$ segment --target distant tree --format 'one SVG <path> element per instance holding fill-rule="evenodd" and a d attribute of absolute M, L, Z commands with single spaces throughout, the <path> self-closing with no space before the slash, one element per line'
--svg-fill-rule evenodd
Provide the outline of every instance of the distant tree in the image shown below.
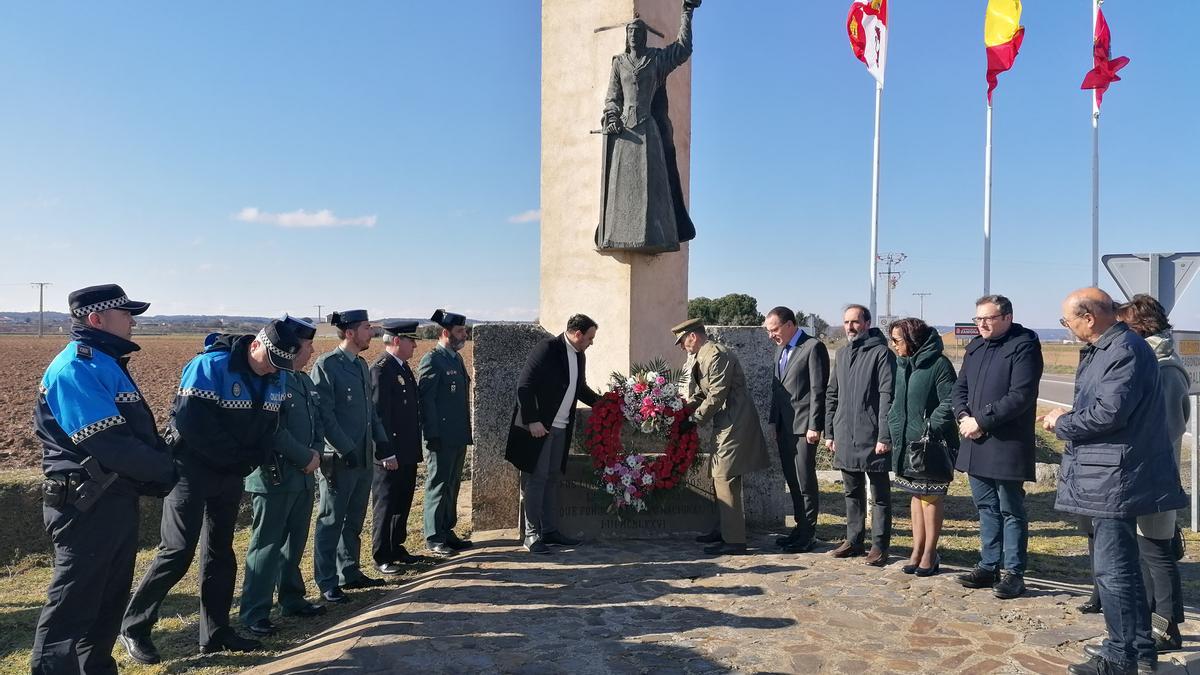
<path fill-rule="evenodd" d="M 758 326 L 763 322 L 764 318 L 757 308 L 757 301 L 754 297 L 744 294 L 733 293 L 714 299 L 703 297 L 698 297 L 689 301 L 688 310 L 688 318 L 701 318 L 706 325 L 743 326 Z"/>

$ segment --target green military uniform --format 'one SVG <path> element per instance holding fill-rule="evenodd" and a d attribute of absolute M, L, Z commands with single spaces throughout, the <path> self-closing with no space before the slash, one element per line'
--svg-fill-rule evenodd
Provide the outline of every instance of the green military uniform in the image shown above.
<path fill-rule="evenodd" d="M 470 382 L 462 357 L 454 350 L 440 343 L 421 358 L 418 371 L 423 433 L 426 441 L 425 458 L 427 465 L 427 476 L 424 500 L 424 533 L 427 543 L 431 546 L 453 539 L 453 529 L 457 522 L 457 500 L 466 453 L 466 446 L 473 443 L 468 395 Z"/>
<path fill-rule="evenodd" d="M 285 615 L 308 607 L 300 564 L 308 536 L 314 497 L 314 477 L 302 471 L 311 461 L 313 452 L 321 453 L 324 446 L 324 433 L 318 405 L 319 394 L 308 374 L 298 371 L 289 375 L 280 414 L 280 424 L 274 435 L 274 462 L 258 468 L 244 480 L 244 491 L 250 494 L 253 520 L 240 607 L 240 620 L 247 627 L 269 616 L 276 584 L 279 590 L 279 603 Z"/>
<path fill-rule="evenodd" d="M 315 534 L 314 561 L 315 580 L 322 592 L 361 581 L 365 577 L 360 569 L 360 537 L 370 493 L 374 445 L 388 446 L 388 437 L 373 404 L 368 366 L 362 357 L 350 354 L 339 347 L 318 358 L 312 371 L 320 398 L 320 407 L 324 428 L 326 450 L 336 454 L 328 469 L 324 465 L 319 480 L 320 503 Z"/>

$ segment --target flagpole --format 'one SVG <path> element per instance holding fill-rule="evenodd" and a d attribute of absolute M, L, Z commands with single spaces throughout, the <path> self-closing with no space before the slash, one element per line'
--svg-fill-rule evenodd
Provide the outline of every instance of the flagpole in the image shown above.
<path fill-rule="evenodd" d="M 993 109 L 989 101 L 986 117 L 985 168 L 984 215 L 984 254 L 983 269 L 984 273 L 983 296 L 990 295 L 991 214 L 992 210 L 991 200 L 992 196 L 992 131 Z"/>
<path fill-rule="evenodd" d="M 1091 282 L 1093 287 L 1098 287 L 1099 281 L 1099 203 L 1099 120 L 1100 114 L 1098 96 L 1098 90 L 1093 90 L 1092 105 L 1093 148 L 1092 165 L 1092 236 L 1091 267 Z M 1096 32 L 1099 8 L 1101 0 L 1092 0 L 1092 33 L 1094 37 Z"/>
<path fill-rule="evenodd" d="M 882 84 L 876 82 L 873 152 L 872 187 L 870 249 L 870 311 L 873 317 L 876 317 L 877 295 L 877 284 L 879 197 L 880 167 L 880 135 Z"/>

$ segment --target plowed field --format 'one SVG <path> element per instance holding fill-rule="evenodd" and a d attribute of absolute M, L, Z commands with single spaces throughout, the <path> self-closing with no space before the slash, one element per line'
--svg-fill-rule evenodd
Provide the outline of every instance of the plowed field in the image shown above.
<path fill-rule="evenodd" d="M 65 337 L 2 336 L 0 340 L 0 469 L 35 467 L 40 465 L 41 449 L 32 430 L 32 414 L 36 401 L 38 384 L 47 365 L 69 340 Z M 187 335 L 183 336 L 135 336 L 135 341 L 143 348 L 133 356 L 129 366 L 133 377 L 155 413 L 161 429 L 165 424 L 182 368 L 202 347 L 204 335 Z M 437 343 L 430 341 L 420 341 L 410 364 L 415 370 L 421 356 Z M 317 355 L 336 347 L 337 341 L 331 338 L 318 338 L 316 348 Z M 370 364 L 383 351 L 377 338 L 364 356 Z M 468 342 L 462 353 L 469 373 L 473 367 L 473 343 Z"/>

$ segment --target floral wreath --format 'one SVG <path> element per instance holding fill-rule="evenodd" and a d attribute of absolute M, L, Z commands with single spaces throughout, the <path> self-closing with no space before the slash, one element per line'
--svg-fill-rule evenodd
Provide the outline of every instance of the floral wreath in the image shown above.
<path fill-rule="evenodd" d="M 585 445 L 601 483 L 612 499 L 610 510 L 630 508 L 638 512 L 647 510 L 646 500 L 653 492 L 675 488 L 693 466 L 699 446 L 699 436 L 694 427 L 685 432 L 680 431 L 680 423 L 692 415 L 680 394 L 682 373 L 672 370 L 660 359 L 645 366 L 634 365 L 632 377 L 613 372 L 611 390 L 592 406 L 592 413 L 585 426 Z M 643 454 L 626 451 L 621 439 L 621 433 L 626 424 L 640 432 L 664 437 L 665 443 L 662 455 L 652 459 Z"/>

